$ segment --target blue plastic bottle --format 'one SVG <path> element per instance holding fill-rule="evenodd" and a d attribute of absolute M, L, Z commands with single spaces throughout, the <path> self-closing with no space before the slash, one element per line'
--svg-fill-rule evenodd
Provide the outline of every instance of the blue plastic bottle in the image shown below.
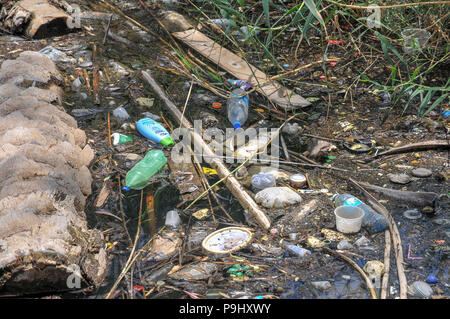
<path fill-rule="evenodd" d="M 243 124 L 244 124 L 248 117 L 248 112 L 249 102 L 248 95 L 242 95 L 246 93 L 242 88 L 237 88 L 232 91 L 229 98 L 227 108 L 228 117 L 229 121 L 233 124 L 234 129 L 241 128 Z"/>
<path fill-rule="evenodd" d="M 366 228 L 369 233 L 377 233 L 386 230 L 389 226 L 387 219 L 383 216 L 374 211 L 371 207 L 364 203 L 354 196 L 350 194 L 337 194 L 332 197 L 335 207 L 344 206 L 353 206 L 360 207 L 365 213 L 362 222 L 362 227 Z"/>
<path fill-rule="evenodd" d="M 174 143 L 170 135 L 164 127 L 160 124 L 152 119 L 148 118 L 144 118 L 137 122 L 137 128 L 140 133 L 145 137 L 149 139 L 154 142 L 159 143 L 165 146 L 169 146 L 174 145 Z"/>

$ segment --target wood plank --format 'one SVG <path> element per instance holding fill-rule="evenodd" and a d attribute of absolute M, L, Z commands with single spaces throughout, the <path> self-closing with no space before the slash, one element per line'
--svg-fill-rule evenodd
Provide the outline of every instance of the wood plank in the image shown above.
<path fill-rule="evenodd" d="M 221 46 L 196 29 L 191 29 L 184 31 L 171 33 L 172 35 L 195 50 L 233 75 L 238 79 L 243 80 L 252 85 L 252 87 L 257 87 L 257 91 L 266 96 L 276 104 L 287 110 L 309 106 L 311 103 L 299 95 L 284 87 L 276 81 L 268 82 L 270 77 L 260 70 L 235 54 L 229 50 Z"/>

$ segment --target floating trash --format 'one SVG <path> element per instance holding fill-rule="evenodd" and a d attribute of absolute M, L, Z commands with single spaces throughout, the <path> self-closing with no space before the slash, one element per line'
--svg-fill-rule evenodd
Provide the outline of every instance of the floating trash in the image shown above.
<path fill-rule="evenodd" d="M 207 251 L 214 254 L 227 254 L 238 250 L 248 245 L 252 238 L 252 233 L 248 229 L 240 227 L 229 227 L 218 230 L 212 233 L 205 238 L 202 243 L 202 247 Z"/>
<path fill-rule="evenodd" d="M 413 220 L 418 219 L 422 217 L 422 213 L 420 212 L 416 209 L 410 209 L 412 210 L 408 210 L 404 212 L 403 211 L 403 216 L 408 219 Z"/>

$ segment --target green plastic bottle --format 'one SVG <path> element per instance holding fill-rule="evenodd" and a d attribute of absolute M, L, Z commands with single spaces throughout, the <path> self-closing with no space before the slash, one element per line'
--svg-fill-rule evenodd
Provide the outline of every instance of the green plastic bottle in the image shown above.
<path fill-rule="evenodd" d="M 144 158 L 140 161 L 127 173 L 126 178 L 126 185 L 125 190 L 133 189 L 138 190 L 142 189 L 147 186 L 149 179 L 164 167 L 167 162 L 167 160 L 162 150 L 151 150 L 146 154 Z"/>

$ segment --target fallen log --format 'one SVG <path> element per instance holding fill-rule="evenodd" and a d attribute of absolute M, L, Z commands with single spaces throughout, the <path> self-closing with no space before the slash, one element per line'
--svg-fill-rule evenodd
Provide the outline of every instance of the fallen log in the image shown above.
<path fill-rule="evenodd" d="M 431 192 L 421 192 L 403 191 L 385 188 L 361 182 L 360 185 L 367 189 L 382 195 L 383 196 L 388 198 L 420 207 L 430 206 L 435 207 L 438 198 L 438 194 Z"/>
<path fill-rule="evenodd" d="M 84 208 L 87 196 L 91 194 L 91 175 L 87 167 L 94 157 L 93 151 L 86 143 L 86 134 L 78 128 L 76 121 L 66 113 L 59 103 L 62 96 L 59 84 L 62 78 L 54 63 L 46 56 L 40 53 L 27 51 L 22 53 L 16 60 L 8 60 L 3 62 L 0 69 L 0 294 L 26 294 L 62 291 L 100 284 L 106 273 L 106 259 L 105 244 L 102 233 L 97 230 L 88 229 Z"/>
<path fill-rule="evenodd" d="M 242 186 L 230 172 L 220 159 L 216 158 L 215 154 L 203 140 L 201 136 L 195 131 L 191 123 L 184 117 L 183 117 L 181 112 L 171 100 L 167 96 L 158 84 L 148 72 L 143 71 L 142 73 L 144 78 L 158 96 L 163 102 L 173 117 L 179 122 L 180 126 L 188 129 L 191 137 L 194 144 L 199 145 L 203 151 L 204 155 L 211 159 L 209 164 L 216 170 L 220 178 L 225 178 L 224 182 L 226 186 L 238 200 L 244 209 L 246 209 L 255 219 L 262 229 L 267 230 L 270 226 L 271 221 L 266 215 L 258 206 Z"/>
<path fill-rule="evenodd" d="M 37 39 L 64 34 L 68 32 L 74 27 L 79 27 L 74 19 L 61 9 L 64 5 L 55 0 L 50 1 L 44 0 L 22 0 L 18 1 L 5 1 L 5 3 L 0 5 L 0 26 L 4 29 L 14 34 L 23 34 L 28 37 Z M 75 20 L 80 18 L 75 16 Z"/>
<path fill-rule="evenodd" d="M 283 86 L 275 80 L 271 80 L 269 76 L 234 53 L 220 45 L 195 28 L 181 15 L 172 11 L 166 11 L 162 13 L 163 18 L 162 23 L 169 34 L 190 47 L 237 78 L 245 81 L 274 103 L 286 110 L 290 110 L 311 105 L 311 103 L 293 91 Z"/>
<path fill-rule="evenodd" d="M 369 161 L 382 156 L 401 153 L 417 151 L 421 151 L 435 149 L 450 149 L 450 141 L 446 140 L 432 140 L 430 141 L 422 142 L 405 145 L 399 147 L 393 148 L 383 152 L 376 154 L 372 156 L 368 159 Z"/>

